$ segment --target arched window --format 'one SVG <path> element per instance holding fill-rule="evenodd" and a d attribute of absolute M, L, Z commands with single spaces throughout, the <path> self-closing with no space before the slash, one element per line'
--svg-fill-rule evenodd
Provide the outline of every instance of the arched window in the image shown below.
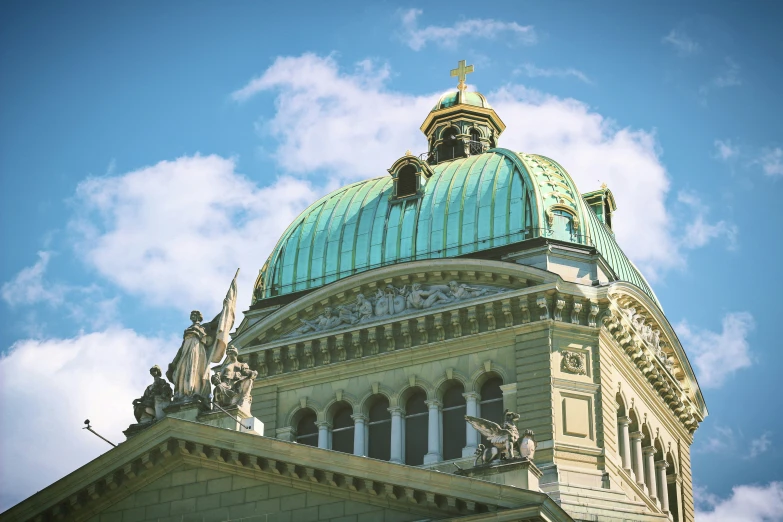
<path fill-rule="evenodd" d="M 372 401 L 369 409 L 368 430 L 368 457 L 386 461 L 390 460 L 391 438 L 391 416 L 388 410 L 389 406 L 388 399 L 382 395 L 376 395 Z"/>
<path fill-rule="evenodd" d="M 450 127 L 449 129 L 445 130 L 442 136 L 443 139 L 438 148 L 437 158 L 438 162 L 449 160 L 459 157 L 464 157 L 465 153 L 465 148 L 463 143 L 457 137 L 459 130 L 454 127 Z"/>
<path fill-rule="evenodd" d="M 552 235 L 553 239 L 557 239 L 565 241 L 573 241 L 574 236 L 573 217 L 569 212 L 557 209 L 552 211 L 553 216 Z"/>
<path fill-rule="evenodd" d="M 680 520 L 679 515 L 681 509 L 680 504 L 681 495 L 678 487 L 676 461 L 670 453 L 667 453 L 666 461 L 668 465 L 666 471 L 669 511 L 673 515 L 673 520 L 677 521 Z"/>
<path fill-rule="evenodd" d="M 424 455 L 428 452 L 428 409 L 425 403 L 426 397 L 424 390 L 419 389 L 415 389 L 406 401 L 405 410 L 405 464 L 414 466 L 423 464 Z"/>
<path fill-rule="evenodd" d="M 415 166 L 409 164 L 400 169 L 397 176 L 396 193 L 397 197 L 404 197 L 416 194 L 418 188 L 417 171 Z"/>
<path fill-rule="evenodd" d="M 502 379 L 498 376 L 494 376 L 487 380 L 481 387 L 481 400 L 479 404 L 479 413 L 480 417 L 497 423 L 502 426 L 503 422 L 503 398 L 502 391 L 500 387 L 503 383 Z M 491 445 L 483 434 L 481 443 L 488 447 Z"/>
<path fill-rule="evenodd" d="M 478 129 L 474 128 L 470 130 L 470 151 L 471 155 L 475 155 L 480 154 L 484 152 L 484 146 L 481 140 L 481 134 Z"/>
<path fill-rule="evenodd" d="M 314 411 L 307 409 L 300 418 L 296 430 L 296 442 L 301 444 L 313 446 L 318 446 L 318 429 L 316 425 L 316 415 Z"/>
<path fill-rule="evenodd" d="M 332 424 L 332 440 L 331 449 L 346 453 L 353 454 L 354 450 L 354 423 L 351 417 L 352 413 L 352 409 L 350 405 L 344 402 L 339 404 L 334 414 Z"/>
<path fill-rule="evenodd" d="M 443 407 L 442 411 L 443 419 L 442 425 L 443 441 L 443 460 L 450 460 L 462 457 L 462 450 L 466 445 L 466 432 L 465 428 L 466 402 L 463 396 L 464 388 L 460 382 L 456 381 L 445 391 L 443 398 Z"/>

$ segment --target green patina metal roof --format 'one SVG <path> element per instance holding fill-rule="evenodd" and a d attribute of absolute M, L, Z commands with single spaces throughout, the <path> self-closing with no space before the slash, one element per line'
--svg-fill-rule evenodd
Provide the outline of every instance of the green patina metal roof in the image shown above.
<path fill-rule="evenodd" d="M 319 287 L 342 278 L 378 267 L 407 261 L 453 257 L 542 236 L 595 246 L 615 271 L 619 278 L 637 285 L 655 299 L 650 287 L 617 245 L 612 234 L 585 204 L 570 177 L 560 165 L 545 157 L 516 153 L 503 149 L 493 149 L 485 153 L 438 164 L 433 167 L 434 174 L 424 185 L 422 197 L 392 201 L 393 179 L 388 176 L 358 182 L 336 190 L 312 204 L 289 226 L 272 252 L 260 276 L 264 298 Z M 569 211 L 580 224 L 578 232 L 568 236 L 553 235 L 548 223 L 553 209 Z"/>
<path fill-rule="evenodd" d="M 478 92 L 468 91 L 451 91 L 442 95 L 434 107 L 433 111 L 450 107 L 459 104 L 465 104 L 490 109 L 492 108 L 484 96 Z"/>

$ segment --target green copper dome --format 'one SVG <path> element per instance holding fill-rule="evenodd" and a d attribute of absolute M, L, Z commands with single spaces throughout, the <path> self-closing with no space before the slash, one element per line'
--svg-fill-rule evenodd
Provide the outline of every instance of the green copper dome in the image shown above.
<path fill-rule="evenodd" d="M 309 206 L 284 232 L 259 275 L 256 297 L 261 299 L 319 287 L 345 277 L 390 264 L 419 260 L 454 257 L 539 237 L 595 246 L 616 273 L 619 279 L 633 283 L 655 299 L 651 288 L 618 246 L 612 233 L 587 206 L 570 177 L 560 165 L 542 156 L 519 154 L 503 149 L 492 149 L 487 152 L 433 165 L 433 173 L 422 188 L 420 196 L 397 200 L 393 199 L 394 181 L 389 175 L 355 183 L 334 191 Z"/>
<path fill-rule="evenodd" d="M 458 104 L 470 105 L 487 109 L 491 109 L 490 105 L 482 94 L 475 92 L 461 91 L 457 90 L 457 91 L 448 92 L 442 95 L 439 100 L 433 108 L 434 111 L 451 107 Z"/>

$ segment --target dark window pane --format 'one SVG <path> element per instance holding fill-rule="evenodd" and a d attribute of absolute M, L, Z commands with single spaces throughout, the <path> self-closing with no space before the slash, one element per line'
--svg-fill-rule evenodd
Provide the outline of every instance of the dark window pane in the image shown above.
<path fill-rule="evenodd" d="M 419 389 L 414 392 L 407 400 L 405 409 L 406 417 L 418 413 L 426 413 L 428 410 L 427 406 L 425 403 L 426 398 L 426 394 L 424 391 Z"/>
<path fill-rule="evenodd" d="M 415 391 L 408 399 L 406 403 L 405 438 L 405 463 L 409 465 L 419 465 L 423 464 L 423 457 L 427 453 L 428 431 L 428 409 L 425 403 L 426 397 L 426 393 L 420 389 Z"/>
<path fill-rule="evenodd" d="M 369 442 L 368 457 L 386 461 L 390 460 L 391 426 L 390 420 L 382 421 L 376 424 L 370 424 L 368 428 Z"/>
<path fill-rule="evenodd" d="M 443 411 L 443 460 L 449 460 L 462 457 L 462 450 L 466 444 L 466 422 L 464 418 L 466 413 L 466 408 L 463 404 L 462 406 L 454 407 Z"/>
<path fill-rule="evenodd" d="M 388 412 L 389 403 L 386 397 L 381 395 L 376 398 L 370 407 L 369 412 L 369 422 L 388 420 L 392 417 L 389 411 Z"/>
<path fill-rule="evenodd" d="M 454 383 L 451 387 L 446 390 L 443 397 L 443 408 L 447 408 L 455 406 L 465 405 L 466 402 L 464 396 L 463 398 L 464 389 L 461 383 Z"/>
<path fill-rule="evenodd" d="M 414 466 L 423 464 L 423 458 L 427 451 L 428 423 L 428 416 L 426 415 L 418 415 L 410 417 L 406 416 L 405 429 L 405 464 Z"/>
<path fill-rule="evenodd" d="M 352 417 L 351 419 L 352 412 L 352 408 L 347 404 L 343 403 L 335 413 L 332 421 L 333 429 L 336 429 L 348 427 L 352 427 L 354 424 Z"/>
<path fill-rule="evenodd" d="M 333 431 L 332 436 L 332 450 L 352 454 L 354 450 L 354 435 L 355 431 L 353 427 L 347 428 L 337 431 Z"/>
<path fill-rule="evenodd" d="M 416 168 L 412 165 L 407 165 L 400 170 L 398 174 L 397 185 L 397 196 L 402 197 L 415 194 L 417 190 L 417 181 Z"/>
<path fill-rule="evenodd" d="M 318 429 L 315 423 L 316 421 L 316 413 L 310 410 L 302 416 L 297 424 L 296 433 L 297 433 L 296 440 L 297 443 L 313 446 L 318 446 Z"/>
<path fill-rule="evenodd" d="M 369 409 L 368 432 L 368 457 L 386 461 L 390 460 L 391 419 L 391 415 L 388 410 L 389 406 L 388 400 L 385 396 L 379 395 L 374 398 Z"/>
<path fill-rule="evenodd" d="M 494 377 L 487 380 L 481 388 L 480 417 L 494 422 L 502 426 L 503 424 L 503 413 L 504 411 L 502 397 L 502 391 L 500 388 L 503 380 L 498 377 Z M 491 446 L 489 442 L 482 434 L 481 439 L 481 443 L 487 447 Z"/>

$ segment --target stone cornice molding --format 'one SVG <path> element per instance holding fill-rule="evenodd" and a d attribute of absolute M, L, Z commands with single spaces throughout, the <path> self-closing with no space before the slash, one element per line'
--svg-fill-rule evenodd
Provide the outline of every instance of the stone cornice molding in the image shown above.
<path fill-rule="evenodd" d="M 442 517 L 514 509 L 520 506 L 536 505 L 535 520 L 570 520 L 567 514 L 545 494 L 427 470 L 375 460 L 369 467 L 365 458 L 253 435 L 235 432 L 167 417 L 149 429 L 110 451 L 5 512 L 2 517 L 9 520 L 25 520 L 65 518 L 76 521 L 87 520 L 170 471 L 184 464 L 201 466 L 270 483 L 278 483 L 339 498 L 355 500 L 428 516 Z"/>
<path fill-rule="evenodd" d="M 628 288 L 617 288 L 613 286 L 608 292 L 610 303 L 602 316 L 602 322 L 606 330 L 665 403 L 674 415 L 690 434 L 693 434 L 706 414 L 706 409 L 695 379 L 690 381 L 686 371 L 691 371 L 687 358 L 680 358 L 680 353 L 684 356 L 684 352 L 674 336 L 676 343 L 672 343 L 670 333 L 671 328 L 664 315 L 655 315 L 660 310 L 656 307 L 650 307 L 642 293 L 637 290 L 632 296 Z M 676 359 L 674 364 L 670 363 L 670 358 Z"/>

